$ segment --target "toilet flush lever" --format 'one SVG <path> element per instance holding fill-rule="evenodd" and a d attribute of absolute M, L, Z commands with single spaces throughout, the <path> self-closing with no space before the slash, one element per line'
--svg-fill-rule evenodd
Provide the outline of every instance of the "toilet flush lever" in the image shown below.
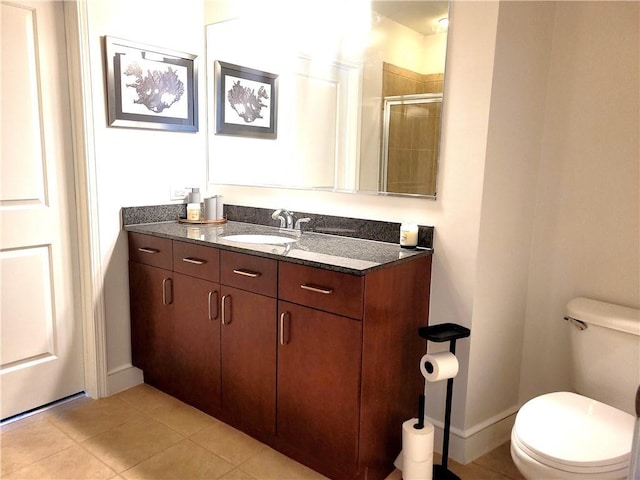
<path fill-rule="evenodd" d="M 564 319 L 570 323 L 575 327 L 582 331 L 587 329 L 587 325 L 586 323 L 582 321 L 569 316 L 565 316 Z"/>

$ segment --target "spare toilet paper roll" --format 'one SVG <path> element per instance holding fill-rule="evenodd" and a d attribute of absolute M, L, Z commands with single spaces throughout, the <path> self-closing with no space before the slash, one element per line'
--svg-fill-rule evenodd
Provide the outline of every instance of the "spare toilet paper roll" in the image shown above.
<path fill-rule="evenodd" d="M 458 373 L 459 365 L 457 358 L 450 352 L 437 352 L 439 353 L 425 354 L 420 361 L 420 370 L 425 379 L 430 382 L 434 382 L 455 377 Z"/>
<path fill-rule="evenodd" d="M 401 467 L 403 480 L 431 480 L 433 471 L 433 460 L 434 428 L 432 424 L 428 422 L 424 422 L 424 428 L 415 430 L 414 426 L 418 421 L 417 417 L 403 423 L 402 436 L 403 443 Z"/>
<path fill-rule="evenodd" d="M 405 462 L 404 467 L 402 471 L 402 480 L 432 480 L 433 476 L 433 457 L 427 460 L 422 462 L 408 461 Z"/>
<path fill-rule="evenodd" d="M 417 417 L 402 423 L 402 460 L 403 466 L 407 466 L 407 462 L 423 462 L 433 457 L 433 441 L 434 429 L 432 424 L 428 422 L 424 422 L 424 428 L 413 428 L 418 421 Z"/>
<path fill-rule="evenodd" d="M 402 455 L 403 473 L 408 463 L 425 462 L 433 457 L 434 437 L 434 425 L 428 422 L 424 422 L 424 427 L 421 429 L 414 428 L 414 425 L 418 423 L 418 418 L 413 418 L 402 423 Z"/>

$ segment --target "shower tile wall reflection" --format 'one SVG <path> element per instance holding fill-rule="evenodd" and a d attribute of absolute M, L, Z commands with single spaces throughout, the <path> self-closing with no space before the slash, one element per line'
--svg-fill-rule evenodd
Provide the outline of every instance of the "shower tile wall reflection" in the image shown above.
<path fill-rule="evenodd" d="M 407 105 L 392 105 L 389 119 L 389 136 L 388 143 L 386 185 L 382 189 L 388 192 L 435 195 L 436 189 L 436 179 L 442 102 Z M 426 93 L 442 93 L 444 75 L 440 73 L 432 74 L 422 74 L 384 62 L 383 69 L 383 93 L 385 97 Z"/>
<path fill-rule="evenodd" d="M 392 107 L 389 130 L 390 134 L 388 156 L 387 185 L 386 191 L 393 192 L 433 195 L 436 189 L 436 174 L 438 153 L 437 140 L 439 135 L 441 103 L 420 105 L 399 105 Z"/>
<path fill-rule="evenodd" d="M 415 194 L 434 195 L 436 191 L 436 179 L 442 103 L 425 103 L 427 104 L 392 105 L 389 120 L 389 131 L 386 184 L 384 191 Z M 444 74 L 422 74 L 387 63 L 383 64 L 383 93 L 384 97 L 426 93 L 442 93 Z"/>
<path fill-rule="evenodd" d="M 383 62 L 383 97 L 401 95 L 425 93 L 442 93 L 443 87 L 444 73 L 422 74 L 385 62 Z"/>

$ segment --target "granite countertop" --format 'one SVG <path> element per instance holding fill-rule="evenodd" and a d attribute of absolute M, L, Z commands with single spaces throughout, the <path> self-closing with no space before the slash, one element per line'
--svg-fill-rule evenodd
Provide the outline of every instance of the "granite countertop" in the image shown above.
<path fill-rule="evenodd" d="M 226 250 L 252 254 L 264 257 L 351 274 L 362 275 L 374 270 L 394 263 L 401 262 L 413 257 L 431 255 L 433 249 L 407 249 L 391 243 L 310 232 L 304 232 L 298 238 L 295 231 L 260 225 L 230 221 L 222 225 L 200 224 L 189 224 L 174 221 L 156 223 L 125 225 L 125 231 L 151 235 L 203 245 L 213 246 Z M 225 239 L 226 235 L 253 234 L 286 236 L 297 238 L 295 242 L 284 245 L 272 245 L 234 242 Z"/>

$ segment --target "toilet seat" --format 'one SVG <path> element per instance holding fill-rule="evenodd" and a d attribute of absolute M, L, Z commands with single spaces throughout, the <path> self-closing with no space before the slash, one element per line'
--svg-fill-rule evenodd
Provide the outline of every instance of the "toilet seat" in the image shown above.
<path fill-rule="evenodd" d="M 590 474 L 611 472 L 627 468 L 629 463 L 634 423 L 634 417 L 613 407 L 571 392 L 555 392 L 531 399 L 518 412 L 512 434 L 512 441 L 519 450 L 541 464 L 567 472 Z"/>
<path fill-rule="evenodd" d="M 538 480 L 542 479 L 549 480 L 626 480 L 629 469 L 628 465 L 618 469 L 605 472 L 571 472 L 548 466 L 543 463 L 539 462 L 520 449 L 517 444 L 512 433 L 510 446 L 511 454 L 514 464 L 526 480 Z"/>

